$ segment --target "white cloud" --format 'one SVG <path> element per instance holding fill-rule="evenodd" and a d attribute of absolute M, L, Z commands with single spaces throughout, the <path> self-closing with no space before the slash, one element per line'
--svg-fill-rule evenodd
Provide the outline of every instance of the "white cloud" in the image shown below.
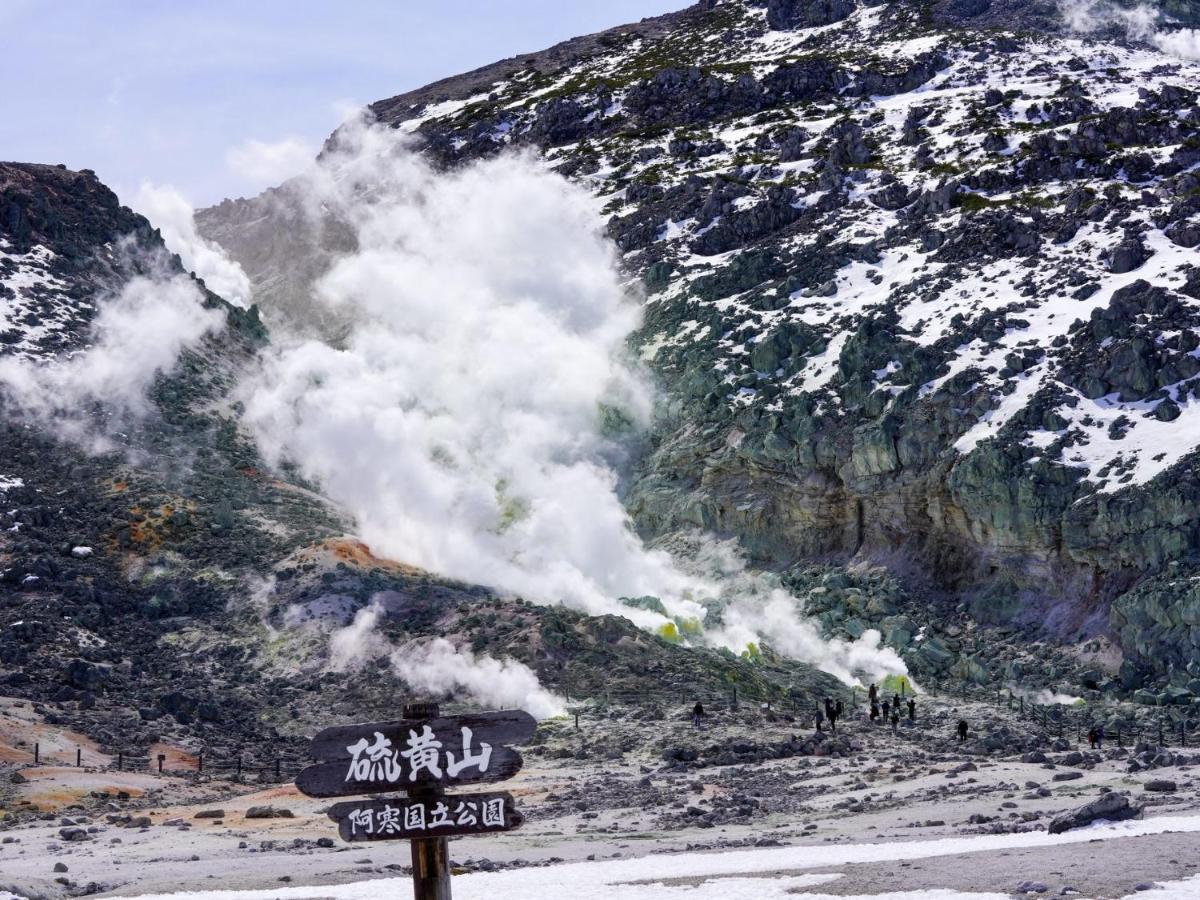
<path fill-rule="evenodd" d="M 525 665 L 515 660 L 498 660 L 486 655 L 475 655 L 469 649 L 458 650 L 447 640 L 439 638 L 422 644 L 416 644 L 396 650 L 390 658 L 397 674 L 415 690 L 435 695 L 464 691 L 484 707 L 521 708 L 540 720 L 563 714 L 566 708 L 560 698 L 542 688 L 535 673 Z"/>
<path fill-rule="evenodd" d="M 112 449 L 114 432 L 151 414 L 148 391 L 158 376 L 173 369 L 181 352 L 223 324 L 224 312 L 203 307 L 201 293 L 190 277 L 178 275 L 164 279 L 137 277 L 128 282 L 119 294 L 102 302 L 92 328 L 92 343 L 85 349 L 65 358 L 44 362 L 12 357 L 0 359 L 0 390 L 8 412 L 43 424 L 62 437 L 96 453 Z"/>
<path fill-rule="evenodd" d="M 170 251 L 179 255 L 185 268 L 197 275 L 209 289 L 231 303 L 243 307 L 250 306 L 252 292 L 249 279 L 239 264 L 229 258 L 219 246 L 203 238 L 196 229 L 193 207 L 181 193 L 171 186 L 143 183 L 132 204 L 133 209 L 143 215 L 160 230 L 165 244 Z"/>
<path fill-rule="evenodd" d="M 1143 3 L 1132 7 L 1120 6 L 1108 0 L 1060 0 L 1059 7 L 1065 21 L 1071 30 L 1084 34 L 1115 26 L 1123 29 L 1131 39 L 1153 44 L 1165 53 L 1184 59 L 1200 61 L 1200 30 L 1192 29 L 1163 30 L 1159 10 Z"/>
<path fill-rule="evenodd" d="M 300 174 L 312 165 L 316 153 L 306 141 L 297 137 L 287 137 L 274 142 L 250 139 L 230 149 L 226 155 L 226 162 L 230 170 L 247 181 L 259 185 L 274 185 Z"/>
<path fill-rule="evenodd" d="M 356 251 L 338 255 L 314 289 L 317 325 L 301 321 L 290 343 L 278 330 L 261 368 L 241 389 L 246 421 L 268 460 L 290 460 L 357 516 L 360 533 L 377 553 L 543 603 L 563 603 L 591 614 L 617 614 L 647 628 L 672 627 L 671 619 L 704 621 L 708 603 L 724 609 L 724 625 L 713 625 L 706 639 L 740 650 L 764 640 L 842 677 L 904 670 L 903 662 L 868 636 L 856 643 L 824 642 L 787 592 L 748 571 L 734 552 L 713 553 L 703 538 L 692 564 L 645 545 L 635 532 L 616 490 L 624 445 L 611 424 L 622 420 L 631 429 L 648 425 L 653 404 L 650 391 L 627 353 L 626 338 L 640 324 L 640 306 L 627 292 L 595 198 L 530 157 L 506 155 L 449 173 L 436 173 L 391 129 L 343 128 L 340 144 L 291 188 L 301 193 L 313 223 L 328 216 L 353 233 Z M 624 606 L 620 597 L 659 597 L 668 614 Z M 307 339 L 329 317 L 347 325 L 335 340 Z"/>

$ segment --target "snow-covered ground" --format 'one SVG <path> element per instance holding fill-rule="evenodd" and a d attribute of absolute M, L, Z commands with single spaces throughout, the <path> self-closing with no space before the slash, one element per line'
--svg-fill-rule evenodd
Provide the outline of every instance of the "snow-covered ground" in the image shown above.
<path fill-rule="evenodd" d="M 1102 824 L 1060 835 L 1035 832 L 922 841 L 776 848 L 716 853 L 685 853 L 628 860 L 583 863 L 459 876 L 453 880 L 454 895 L 461 900 L 489 900 L 500 897 L 528 900 L 557 900 L 569 894 L 572 900 L 597 900 L 618 897 L 622 900 L 788 900 L 800 895 L 816 899 L 834 896 L 819 892 L 820 886 L 841 880 L 840 872 L 813 873 L 801 870 L 931 858 L 976 853 L 992 858 L 1018 848 L 1051 847 L 1169 833 L 1200 833 L 1200 816 L 1154 818 L 1143 821 Z M 372 900 L 402 896 L 410 889 L 407 877 L 334 886 L 302 887 L 240 892 L 226 891 L 147 895 L 140 900 L 167 898 L 178 900 L 299 900 L 330 897 L 334 900 Z M 941 889 L 848 895 L 840 890 L 836 896 L 868 900 L 1006 900 L 1013 895 Z M 1149 900 L 1194 900 L 1200 896 L 1200 875 L 1134 894 Z M 1013 891 L 1021 884 L 1020 872 L 1013 872 Z"/>

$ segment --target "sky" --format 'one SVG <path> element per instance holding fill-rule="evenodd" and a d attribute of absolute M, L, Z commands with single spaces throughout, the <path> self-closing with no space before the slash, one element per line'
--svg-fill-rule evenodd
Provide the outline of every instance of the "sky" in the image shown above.
<path fill-rule="evenodd" d="M 93 170 L 126 201 L 145 183 L 176 186 L 197 208 L 231 197 L 252 195 L 277 181 L 279 170 L 298 169 L 351 109 L 509 56 L 545 48 L 561 40 L 688 6 L 689 0 L 331 0 L 207 0 L 202 4 L 171 0 L 0 0 L 0 82 L 6 86 L 0 105 L 0 160 L 54 163 Z"/>

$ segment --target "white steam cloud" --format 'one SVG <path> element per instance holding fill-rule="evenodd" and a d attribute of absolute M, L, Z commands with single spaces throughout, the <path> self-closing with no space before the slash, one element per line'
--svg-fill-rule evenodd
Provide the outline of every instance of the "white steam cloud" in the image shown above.
<path fill-rule="evenodd" d="M 467 649 L 457 650 L 448 640 L 438 638 L 426 643 L 399 649 L 392 654 L 391 661 L 395 672 L 416 690 L 437 694 L 465 690 L 483 705 L 525 709 L 536 718 L 543 719 L 563 714 L 566 707 L 561 699 L 542 688 L 535 673 L 525 665 L 515 660 L 498 660 L 485 655 L 477 656 Z"/>
<path fill-rule="evenodd" d="M 416 642 L 394 650 L 376 629 L 385 612 L 381 603 L 373 602 L 357 612 L 351 624 L 334 632 L 330 640 L 330 667 L 337 671 L 357 668 L 368 662 L 389 654 L 393 672 L 417 691 L 434 696 L 464 692 L 482 705 L 524 709 L 539 719 L 561 715 L 565 710 L 564 700 L 541 687 L 535 671 L 515 660 L 498 660 L 487 655 L 477 655 L 466 649 L 458 650 L 449 641 L 439 638 L 424 643 Z"/>
<path fill-rule="evenodd" d="M 377 602 L 373 602 L 359 610 L 350 624 L 334 632 L 330 640 L 330 667 L 337 672 L 357 668 L 369 661 L 385 654 L 390 647 L 385 639 L 376 632 L 376 628 L 384 613 L 383 607 Z"/>
<path fill-rule="evenodd" d="M 641 626 L 742 650 L 762 641 L 850 681 L 856 671 L 877 677 L 905 670 L 902 661 L 870 634 L 855 643 L 823 642 L 785 590 L 747 571 L 735 554 L 708 549 L 689 563 L 642 544 L 616 492 L 624 437 L 649 421 L 653 398 L 626 351 L 626 338 L 640 323 L 640 307 L 627 294 L 594 197 L 528 156 L 504 155 L 451 173 L 435 173 L 394 131 L 365 125 L 343 129 L 338 144 L 289 189 L 302 193 L 311 217 L 330 216 L 352 232 L 357 251 L 340 255 L 314 287 L 316 314 L 348 324 L 336 343 L 302 336 L 280 340 L 241 391 L 246 421 L 269 460 L 291 462 L 356 514 L 361 534 L 375 552 L 543 603 L 564 603 L 589 613 L 623 615 Z M 347 635 L 334 653 L 348 658 L 371 631 L 366 621 L 355 639 Z M 658 597 L 662 608 L 634 610 L 619 597 Z"/>
<path fill-rule="evenodd" d="M 1037 705 L 1048 706 L 1052 705 L 1073 706 L 1084 702 L 1083 698 L 1045 688 L 1035 691 L 1028 688 L 1010 684 L 1007 689 L 1013 696 L 1020 697 Z"/>
<path fill-rule="evenodd" d="M 250 139 L 229 150 L 226 155 L 226 163 L 230 170 L 249 182 L 263 185 L 279 183 L 304 171 L 311 165 L 316 153 L 302 138 L 288 137 L 277 141 L 266 141 Z"/>
<path fill-rule="evenodd" d="M 1153 7 L 1143 4 L 1130 7 L 1118 5 L 1108 0 L 1060 0 L 1059 7 L 1064 20 L 1070 29 L 1084 35 L 1115 26 L 1124 30 L 1131 39 L 1150 43 L 1165 53 L 1187 60 L 1200 61 L 1200 29 L 1163 29 L 1160 12 Z"/>
<path fill-rule="evenodd" d="M 152 409 L 147 394 L 156 377 L 173 369 L 181 352 L 224 324 L 224 311 L 203 308 L 201 292 L 188 276 L 178 275 L 166 279 L 133 277 L 118 294 L 101 302 L 92 326 L 91 345 L 67 358 L 42 361 L 11 357 L 0 358 L 0 392 L 8 412 L 49 426 L 60 436 L 94 453 L 113 450 L 115 431 L 146 417 Z"/>
<path fill-rule="evenodd" d="M 249 307 L 252 293 L 249 279 L 238 263 L 229 259 L 221 248 L 200 236 L 196 227 L 193 208 L 183 195 L 171 186 L 159 186 L 143 183 L 131 206 L 160 230 L 165 244 L 170 251 L 179 255 L 184 267 L 202 279 L 209 289 L 234 305 Z"/>

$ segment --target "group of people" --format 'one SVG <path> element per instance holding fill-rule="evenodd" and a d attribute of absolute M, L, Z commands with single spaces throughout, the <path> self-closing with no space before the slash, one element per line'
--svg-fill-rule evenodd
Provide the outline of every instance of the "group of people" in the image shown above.
<path fill-rule="evenodd" d="M 909 697 L 905 705 L 898 693 L 894 695 L 890 701 L 885 698 L 880 700 L 881 695 L 876 684 L 870 684 L 868 692 L 870 707 L 870 720 L 872 724 L 879 723 L 886 724 L 890 723 L 893 733 L 897 732 L 901 719 L 902 704 L 907 706 L 907 714 L 910 722 L 915 722 L 916 703 L 915 698 Z"/>
<path fill-rule="evenodd" d="M 831 732 L 836 734 L 836 721 L 844 715 L 844 703 L 840 700 L 835 702 L 827 696 L 824 700 L 823 708 L 818 704 L 815 715 L 815 727 L 817 731 L 823 731 L 823 722 L 828 721 Z"/>
<path fill-rule="evenodd" d="M 910 696 L 905 700 L 898 694 L 894 694 L 891 700 L 882 699 L 876 684 L 871 684 L 868 691 L 870 706 L 870 720 L 872 724 L 879 723 L 890 724 L 894 734 L 898 732 L 902 709 L 906 708 L 909 721 L 915 723 L 916 711 L 916 699 Z M 844 703 L 840 700 L 835 701 L 828 697 L 821 703 L 817 704 L 814 717 L 816 731 L 823 731 L 827 722 L 831 733 L 837 734 L 837 721 L 844 716 Z M 1093 749 L 1102 746 L 1104 735 L 1103 726 L 1095 726 L 1088 731 L 1088 739 Z M 701 703 L 697 701 L 692 712 L 692 722 L 698 729 L 707 715 Z M 956 733 L 959 743 L 966 742 L 968 734 L 968 723 L 964 720 L 959 720 L 956 725 Z"/>
<path fill-rule="evenodd" d="M 1095 725 L 1090 728 L 1087 734 L 1087 739 L 1092 750 L 1103 748 L 1103 742 L 1105 735 L 1103 725 Z"/>

